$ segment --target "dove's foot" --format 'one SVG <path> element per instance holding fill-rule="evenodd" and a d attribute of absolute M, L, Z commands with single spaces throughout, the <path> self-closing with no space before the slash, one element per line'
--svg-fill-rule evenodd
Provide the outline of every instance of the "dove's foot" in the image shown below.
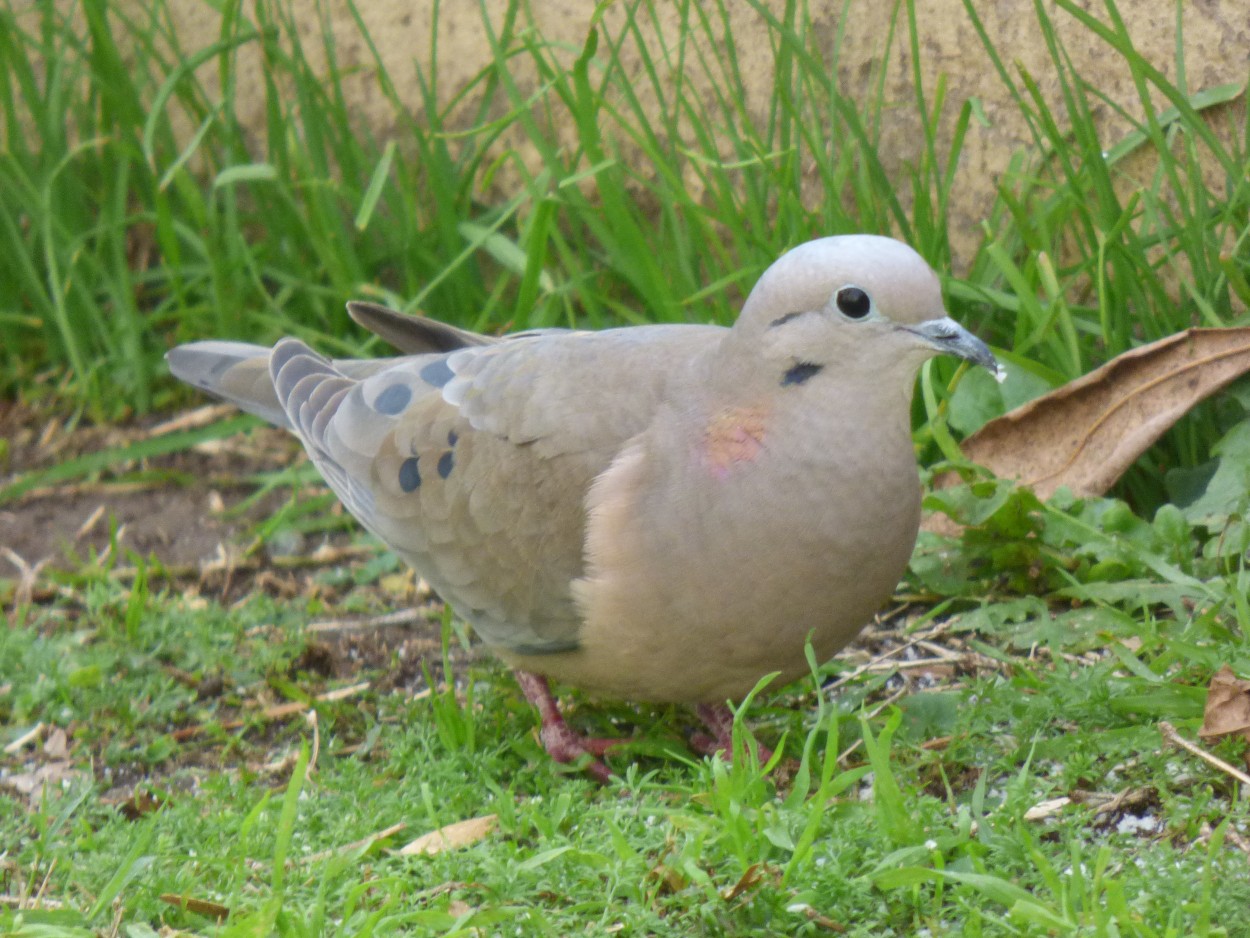
<path fill-rule="evenodd" d="M 515 669 L 514 674 L 525 697 L 538 712 L 541 720 L 540 739 L 546 751 L 556 762 L 565 763 L 576 761 L 585 756 L 590 758 L 584 770 L 601 783 L 606 783 L 613 775 L 601 758 L 611 748 L 622 743 L 619 739 L 585 737 L 574 732 L 563 719 L 546 678 L 530 672 Z"/>
<path fill-rule="evenodd" d="M 711 734 L 699 733 L 692 734 L 689 740 L 691 748 L 700 755 L 709 756 L 719 752 L 728 759 L 732 758 L 733 748 L 732 739 L 733 711 L 725 704 L 714 705 L 700 704 L 694 707 L 695 713 L 709 730 Z M 773 751 L 756 741 L 756 755 L 760 764 L 767 763 L 773 756 Z"/>

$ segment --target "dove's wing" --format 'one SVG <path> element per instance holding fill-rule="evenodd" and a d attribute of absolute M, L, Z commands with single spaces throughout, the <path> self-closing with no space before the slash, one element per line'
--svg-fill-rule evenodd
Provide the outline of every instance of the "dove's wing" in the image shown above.
<path fill-rule="evenodd" d="M 585 493 L 630 438 L 646 427 L 666 391 L 666 377 L 724 331 L 714 327 L 660 326 L 603 332 L 543 335 L 369 364 L 367 377 L 355 377 L 295 339 L 282 340 L 268 357 L 276 399 L 325 478 L 351 512 L 428 580 L 494 646 L 530 654 L 576 648 L 580 620 L 571 598 L 570 583 L 584 572 Z"/>

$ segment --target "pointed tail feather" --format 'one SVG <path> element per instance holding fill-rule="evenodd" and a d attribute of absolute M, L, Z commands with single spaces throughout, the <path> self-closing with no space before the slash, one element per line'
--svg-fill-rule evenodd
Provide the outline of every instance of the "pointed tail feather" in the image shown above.
<path fill-rule="evenodd" d="M 290 428 L 290 423 L 275 393 L 269 369 L 270 350 L 266 347 L 233 341 L 209 340 L 185 344 L 170 350 L 166 356 L 172 374 L 188 384 L 231 403 L 279 427 Z"/>

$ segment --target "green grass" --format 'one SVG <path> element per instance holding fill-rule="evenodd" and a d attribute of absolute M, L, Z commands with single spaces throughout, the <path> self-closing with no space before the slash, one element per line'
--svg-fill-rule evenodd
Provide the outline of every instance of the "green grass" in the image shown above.
<path fill-rule="evenodd" d="M 416 699 L 376 692 L 317 706 L 316 730 L 300 719 L 228 727 L 249 700 L 307 700 L 332 682 L 304 668 L 307 621 L 333 609 L 317 598 L 198 603 L 156 563 L 137 580 L 119 573 L 117 553 L 54 576 L 56 600 L 18 611 L 0 637 L 0 744 L 39 723 L 70 729 L 69 776 L 32 805 L 0 788 L 0 895 L 30 897 L 34 911 L 0 907 L 0 930 L 25 935 L 152 934 L 164 924 L 198 934 L 831 934 L 831 923 L 851 934 L 1154 936 L 1245 935 L 1247 806 L 1235 782 L 1160 741 L 1160 719 L 1195 739 L 1207 680 L 1225 662 L 1247 675 L 1247 397 L 1243 390 L 1199 409 L 1141 461 L 1114 501 L 1057 499 L 1046 507 L 991 481 L 930 497 L 930 504 L 976 524 L 958 541 L 923 537 L 906 588 L 937 622 L 951 614 L 952 673 L 893 701 L 901 677 L 833 663 L 818 678 L 849 677 L 831 697 L 805 684 L 755 702 L 748 725 L 800 764 L 792 781 L 743 760 L 730 767 L 685 753 L 680 713 L 580 703 L 574 718 L 596 733 L 635 732 L 619 788 L 600 789 L 542 757 L 524 701 L 497 667 L 458 672 L 462 691 Z M 220 33 L 205 48 L 179 48 L 164 5 L 87 4 L 71 22 L 61 4 L 0 2 L 0 391 L 57 414 L 110 422 L 192 401 L 168 380 L 161 357 L 170 343 L 210 335 L 267 340 L 291 331 L 333 352 L 379 351 L 345 319 L 343 301 L 367 296 L 479 328 L 729 318 L 755 276 L 784 248 L 818 233 L 867 230 L 898 235 L 949 270 L 953 174 L 980 103 L 949 101 L 941 77 L 918 75 L 909 111 L 925 147 L 915 164 L 892 176 L 879 157 L 887 60 L 924 42 L 910 2 L 893 5 L 874 96 L 850 101 L 835 83 L 842 39 L 820 45 L 802 3 L 751 4 L 769 24 L 776 88 L 765 114 L 750 114 L 723 6 L 676 0 L 686 28 L 665 48 L 649 38 L 654 9 L 629 3 L 617 29 L 598 21 L 583 47 L 560 47 L 535 30 L 523 2 L 487 30 L 494 60 L 448 104 L 441 105 L 437 48 L 423 77 L 424 113 L 409 114 L 377 58 L 320 74 L 312 63 L 337 51 L 302 47 L 285 5 L 223 3 Z M 1007 50 L 981 39 L 1034 137 L 1006 170 L 977 251 L 946 284 L 952 313 L 995 344 L 1014 372 L 1004 389 L 970 371 L 951 394 L 952 365 L 933 363 L 917 401 L 917 438 L 929 458 L 939 453 L 940 413 L 960 432 L 1133 346 L 1187 327 L 1240 322 L 1250 301 L 1250 141 L 1243 87 L 1191 90 L 1182 60 L 1169 78 L 1131 46 L 1119 10 L 1059 0 L 1031 11 L 1064 95 L 1055 110 Z M 1066 56 L 1056 25 L 1073 19 L 1132 70 L 1144 117 L 1123 140 L 1101 136 L 1090 111 L 1111 102 Z M 0 503 L 38 485 L 99 475 L 233 429 L 232 424 L 86 456 L 5 488 Z M 389 850 L 423 831 L 494 812 L 496 832 L 461 851 L 406 859 Z M 343 85 L 357 68 L 376 71 L 376 93 L 393 107 L 393 138 L 375 140 L 347 106 Z M 245 48 L 264 53 L 264 128 L 255 138 L 241 127 L 238 57 Z M 165 806 L 131 820 L 107 795 L 136 781 Z M 226 925 L 161 901 L 164 892 L 217 902 L 233 911 Z M 177 675 L 221 676 L 226 692 L 204 698 Z M 1231 133 L 1214 136 L 1203 114 L 1231 101 Z M 341 849 L 401 821 L 407 828 L 384 843 Z M 1133 807 L 1099 814 L 1100 797 L 1128 792 Z M 519 135 L 538 150 L 529 166 L 503 143 Z M 1156 160 L 1137 183 L 1125 167 L 1143 150 Z M 1028 810 L 1063 795 L 1073 802 L 1038 820 Z M 624 49 L 641 52 L 642 73 L 626 74 Z M 715 95 L 696 94 L 688 77 L 704 73 Z M 571 125 L 572 140 L 556 145 L 549 127 Z M 190 742 L 173 735 L 189 725 L 208 729 Z M 20 772 L 27 756 L 10 755 L 0 769 Z M 1213 747 L 1237 764 L 1237 743 Z"/>
<path fill-rule="evenodd" d="M 331 35 L 305 49 L 284 7 L 262 2 L 250 18 L 227 3 L 216 40 L 199 49 L 181 49 L 162 3 L 130 20 L 120 7 L 93 3 L 75 25 L 51 2 L 1 8 L 0 81 L 5 145 L 0 164 L 0 279 L 11 286 L 1 302 L 0 389 L 63 399 L 104 420 L 167 405 L 174 398 L 160 357 L 170 343 L 207 334 L 262 339 L 293 331 L 336 351 L 356 350 L 364 340 L 343 315 L 344 299 L 370 296 L 478 327 L 731 318 L 738 298 L 779 251 L 816 233 L 861 230 L 894 234 L 914 244 L 941 270 L 951 263 L 948 205 L 964 141 L 978 127 L 978 101 L 949 102 L 943 79 L 917 76 L 910 112 L 925 145 L 917 162 L 891 177 L 877 155 L 885 102 L 882 78 L 869 100 L 851 100 L 836 85 L 841 36 L 829 48 L 809 31 L 805 5 L 753 3 L 775 55 L 774 93 L 765 114 L 750 114 L 724 8 L 681 0 L 677 41 L 663 46 L 653 38 L 654 12 L 646 3 L 626 5 L 615 30 L 598 21 L 582 48 L 559 47 L 534 28 L 522 1 L 484 29 L 494 60 L 446 105 L 439 84 L 440 49 L 431 45 L 419 116 L 403 106 L 366 33 L 364 63 L 317 72 L 314 59 L 338 60 Z M 1036 146 L 1007 169 L 965 276 L 947 282 L 953 309 L 1047 387 L 1057 384 L 1126 349 L 1191 325 L 1226 325 L 1250 303 L 1250 162 L 1243 85 L 1189 92 L 1183 57 L 1172 82 L 1134 49 L 1113 3 L 1098 17 L 1065 0 L 1033 11 L 1063 93 L 1062 109 L 1051 108 L 1030 76 L 981 31 L 985 49 L 1030 129 Z M 1074 19 L 1133 72 L 1145 116 L 1123 140 L 1100 136 L 1090 108 L 1109 104 L 1090 76 L 1077 73 L 1057 35 L 1055 18 Z M 342 83 L 360 69 L 375 76 L 377 97 L 389 103 L 394 135 L 381 142 L 351 113 Z M 238 56 L 246 49 L 264 55 L 264 126 L 253 140 L 239 122 Z M 1170 436 L 1162 454 L 1172 466 L 1198 464 L 1221 430 L 1206 412 Z M 893 55 L 920 45 L 914 9 L 906 1 L 893 7 L 878 75 Z M 1121 168 L 1128 155 L 1145 147 L 1158 159 L 1150 179 L 1134 183 Z M 1230 135 L 1209 130 L 1203 110 L 1237 100 Z M 1158 473 L 1138 478 L 1147 505 L 1162 500 Z M 539 155 L 529 167 L 504 142 L 520 135 Z M 622 50 L 636 51 L 644 69 L 626 75 Z M 707 76 L 713 97 L 695 93 L 692 76 Z M 555 125 L 572 127 L 573 140 L 556 142 Z"/>
<path fill-rule="evenodd" d="M 680 714 L 614 705 L 577 706 L 572 719 L 593 733 L 636 734 L 638 740 L 613 760 L 623 771 L 619 784 L 605 789 L 555 768 L 538 749 L 528 708 L 504 671 L 489 664 L 456 674 L 461 690 L 417 699 L 375 692 L 316 706 L 316 730 L 299 717 L 228 727 L 249 699 L 308 700 L 334 682 L 307 670 L 305 623 L 333 611 L 319 599 L 282 603 L 255 593 L 227 608 L 189 599 L 154 569 L 140 589 L 106 576 L 81 591 L 83 606 L 32 610 L 29 622 L 0 633 L 0 722 L 8 739 L 38 721 L 71 729 L 73 775 L 29 807 L 14 794 L 0 794 L 0 853 L 9 895 L 41 894 L 65 907 L 0 912 L 0 923 L 16 934 L 67 935 L 107 928 L 116 915 L 139 935 L 159 925 L 219 934 L 615 934 L 825 934 L 831 920 L 853 935 L 1244 935 L 1245 855 L 1227 839 L 1244 845 L 1250 811 L 1235 782 L 1162 742 L 1155 721 L 1168 720 L 1194 739 L 1207 678 L 1222 661 L 1245 673 L 1248 575 L 1240 561 L 1246 544 L 1206 537 L 1178 516 L 1140 523 L 1119 502 L 1069 502 L 1027 515 L 1027 496 L 1004 494 L 982 527 L 967 535 L 952 572 L 949 542 L 925 539 L 910 586 L 930 602 L 952 598 L 965 611 L 943 638 L 924 617 L 912 626 L 961 656 L 962 686 L 919 684 L 892 706 L 878 705 L 900 685 L 890 670 L 855 675 L 830 697 L 803 683 L 751 706 L 752 731 L 797 762 L 790 773 L 769 773 L 748 757 L 732 765 L 690 758 L 682 746 Z M 421 832 L 487 813 L 499 816 L 496 830 L 472 845 L 430 857 L 403 857 L 392 851 Z M 215 902 L 232 910 L 226 927 L 161 900 L 163 893 Z M 136 783 L 161 809 L 129 817 L 104 795 Z M 205 697 L 178 675 L 219 675 L 225 691 Z M 380 842 L 349 846 L 398 822 L 407 828 Z M 1060 796 L 1073 801 L 1039 819 L 1026 813 Z M 1131 806 L 1100 815 L 1099 805 L 1127 792 Z M 819 677 L 849 676 L 851 662 L 833 663 Z M 206 728 L 190 742 L 173 734 L 186 725 Z M 1238 747 L 1224 742 L 1216 751 L 1236 763 Z"/>

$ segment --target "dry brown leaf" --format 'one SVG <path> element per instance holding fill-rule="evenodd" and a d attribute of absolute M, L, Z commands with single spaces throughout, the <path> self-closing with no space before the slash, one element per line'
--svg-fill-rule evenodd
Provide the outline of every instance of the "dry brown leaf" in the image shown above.
<path fill-rule="evenodd" d="M 1204 721 L 1198 735 L 1205 739 L 1220 738 L 1232 735 L 1239 735 L 1250 741 L 1250 681 L 1239 679 L 1228 665 L 1224 665 L 1211 679 L 1204 714 Z"/>
<path fill-rule="evenodd" d="M 147 815 L 163 809 L 172 803 L 170 799 L 164 799 L 148 791 L 136 789 L 131 797 L 117 805 L 118 810 L 127 820 L 136 821 Z"/>
<path fill-rule="evenodd" d="M 56 727 L 49 734 L 43 745 L 43 751 L 45 758 L 56 760 L 64 760 L 68 754 L 68 738 L 64 728 Z"/>
<path fill-rule="evenodd" d="M 688 878 L 681 872 L 663 862 L 659 862 L 649 870 L 646 878 L 658 885 L 658 891 L 663 894 L 677 894 L 688 886 Z"/>
<path fill-rule="evenodd" d="M 768 876 L 773 872 L 768 864 L 760 863 L 750 864 L 733 886 L 721 890 L 721 898 L 727 902 L 735 900 L 744 893 L 753 889 Z"/>
<path fill-rule="evenodd" d="M 470 845 L 484 839 L 497 825 L 497 814 L 490 814 L 453 823 L 420 836 L 397 851 L 400 856 L 429 855 Z"/>
<path fill-rule="evenodd" d="M 813 924 L 825 930 L 840 934 L 847 932 L 847 926 L 818 912 L 809 906 L 802 909 L 803 913 Z"/>
<path fill-rule="evenodd" d="M 180 908 L 222 921 L 229 917 L 230 911 L 228 907 L 211 901 L 178 894 L 165 893 L 159 896 L 160 900 Z"/>
<path fill-rule="evenodd" d="M 1193 406 L 1250 370 L 1250 327 L 1212 329 L 1193 328 L 1121 354 L 1103 366 L 988 423 L 962 443 L 964 457 L 987 468 L 1000 478 L 1014 478 L 1044 499 L 1064 485 L 1080 498 L 1103 494 L 1144 451 Z M 958 474 L 950 471 L 935 479 L 936 488 L 958 483 Z"/>

